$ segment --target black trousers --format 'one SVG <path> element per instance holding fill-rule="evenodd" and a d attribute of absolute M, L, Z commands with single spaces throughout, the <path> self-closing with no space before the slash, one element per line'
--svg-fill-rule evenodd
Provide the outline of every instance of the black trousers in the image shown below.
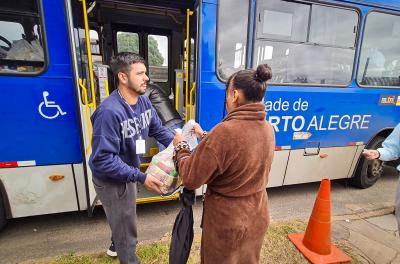
<path fill-rule="evenodd" d="M 138 257 L 136 256 L 137 236 L 136 198 L 137 194 L 136 183 L 123 183 L 107 181 L 93 177 L 93 181 L 96 192 L 102 204 L 106 214 L 106 216 L 112 232 L 112 238 L 121 264 L 135 264 L 139 263 Z"/>

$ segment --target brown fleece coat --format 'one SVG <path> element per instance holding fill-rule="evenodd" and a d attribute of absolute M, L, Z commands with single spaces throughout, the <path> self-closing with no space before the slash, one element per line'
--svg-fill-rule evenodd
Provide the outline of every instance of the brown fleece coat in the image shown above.
<path fill-rule="evenodd" d="M 268 201 L 266 187 L 273 157 L 275 142 L 273 128 L 265 119 L 265 106 L 261 103 L 252 103 L 238 107 L 233 111 L 203 139 L 193 154 L 184 149 L 179 151 L 174 158 L 178 161 L 178 169 L 183 181 L 184 186 L 189 189 L 195 189 L 207 183 L 207 190 L 205 198 L 202 224 L 201 263 L 212 264 L 258 263 L 263 239 L 269 223 Z"/>

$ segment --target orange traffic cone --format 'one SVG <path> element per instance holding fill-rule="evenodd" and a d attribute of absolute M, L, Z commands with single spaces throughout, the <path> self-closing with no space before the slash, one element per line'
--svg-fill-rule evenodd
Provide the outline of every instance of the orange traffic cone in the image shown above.
<path fill-rule="evenodd" d="M 330 198 L 330 179 L 323 179 L 321 183 L 318 195 L 316 199 L 312 213 L 305 233 L 291 234 L 288 235 L 289 238 L 303 254 L 307 258 L 313 263 L 329 263 L 348 262 L 352 259 L 346 255 L 331 243 L 331 226 L 330 211 L 331 207 Z"/>

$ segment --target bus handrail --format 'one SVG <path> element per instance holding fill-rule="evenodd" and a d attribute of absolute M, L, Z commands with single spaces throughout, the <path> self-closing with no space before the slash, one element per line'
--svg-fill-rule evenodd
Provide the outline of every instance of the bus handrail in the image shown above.
<path fill-rule="evenodd" d="M 194 81 L 192 84 L 192 87 L 190 91 L 190 119 L 193 119 L 193 112 L 192 114 L 193 110 L 193 93 L 196 87 L 196 83 Z"/>
<path fill-rule="evenodd" d="M 84 20 L 85 36 L 87 53 L 88 57 L 89 75 L 90 85 L 92 96 L 92 107 L 93 107 L 95 111 L 96 109 L 95 90 L 94 85 L 93 69 L 92 58 L 90 43 L 89 27 L 88 22 L 87 12 L 86 5 L 86 0 L 79 0 L 82 1 L 83 16 Z"/>
<path fill-rule="evenodd" d="M 90 121 L 90 112 L 89 108 L 93 106 L 88 103 L 88 97 L 87 88 L 85 87 L 81 78 L 79 78 L 79 86 L 80 86 L 82 90 L 83 98 L 85 106 L 85 112 L 87 127 L 89 138 L 89 144 L 85 151 L 86 155 L 89 154 L 92 144 L 92 133 Z M 85 79 L 84 81 L 86 81 Z"/>
<path fill-rule="evenodd" d="M 175 107 L 178 112 L 179 112 L 179 93 L 180 85 L 179 81 L 176 82 L 175 95 Z"/>
<path fill-rule="evenodd" d="M 185 70 L 185 96 L 185 106 L 186 104 L 185 111 L 185 121 L 188 122 L 189 118 L 188 114 L 189 112 L 188 106 L 190 105 L 188 103 L 189 99 L 189 58 L 190 42 L 189 35 L 190 37 L 189 31 L 190 33 L 190 16 L 193 15 L 193 11 L 190 11 L 190 9 L 187 9 L 186 29 L 186 51 Z"/>
<path fill-rule="evenodd" d="M 109 94 L 109 87 L 108 80 L 106 79 L 104 80 L 105 84 L 105 89 L 106 95 L 108 98 Z"/>

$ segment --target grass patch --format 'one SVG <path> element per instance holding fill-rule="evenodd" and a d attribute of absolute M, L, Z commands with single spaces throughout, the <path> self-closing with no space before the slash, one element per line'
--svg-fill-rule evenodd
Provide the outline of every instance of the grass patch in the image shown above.
<path fill-rule="evenodd" d="M 266 264 L 273 263 L 291 264 L 293 263 L 306 264 L 310 263 L 287 237 L 287 234 L 304 232 L 307 226 L 306 222 L 299 220 L 293 220 L 288 222 L 272 224 L 268 230 L 265 238 L 261 253 L 260 263 Z M 352 249 L 350 244 L 346 241 L 333 241 L 334 244 L 352 258 L 351 264 L 365 263 L 360 260 L 361 257 Z"/>
<path fill-rule="evenodd" d="M 303 232 L 306 227 L 306 223 L 299 220 L 294 220 L 288 222 L 272 224 L 269 228 L 265 237 L 261 253 L 260 263 L 266 264 L 273 263 L 309 263 L 286 236 L 291 233 Z M 168 264 L 170 237 L 151 244 L 139 244 L 137 253 L 142 264 Z M 42 262 L 34 262 L 38 264 L 112 264 L 120 263 L 117 260 L 109 257 L 104 254 L 86 255 L 81 255 L 69 254 L 50 261 Z M 188 264 L 195 264 L 200 263 L 200 243 L 201 239 L 200 235 L 196 235 L 194 239 Z M 353 252 L 351 246 L 345 241 L 338 241 L 336 245 L 353 258 L 352 263 L 362 263 L 358 258 L 357 254 Z"/>
<path fill-rule="evenodd" d="M 168 263 L 169 251 L 170 237 L 168 237 L 167 241 L 158 242 L 147 245 L 139 245 L 137 253 L 140 259 L 141 263 L 146 264 L 155 264 Z M 189 257 L 188 264 L 200 263 L 200 251 L 201 235 L 195 235 L 191 249 L 191 253 Z"/>
<path fill-rule="evenodd" d="M 50 261 L 44 262 L 38 262 L 38 264 L 69 264 L 92 264 L 96 263 L 100 264 L 109 264 L 118 263 L 118 261 L 112 258 L 107 256 L 104 254 L 82 255 L 77 255 L 70 253 L 72 254 L 62 256 Z"/>
<path fill-rule="evenodd" d="M 261 252 L 260 263 L 266 263 L 264 264 L 275 263 L 300 263 L 309 263 L 297 249 L 292 242 L 288 239 L 287 235 L 291 233 L 296 233 L 304 231 L 306 227 L 306 223 L 302 221 L 297 220 L 293 220 L 293 221 L 281 223 L 273 224 L 269 227 L 267 233 L 265 237 L 263 246 Z"/>

